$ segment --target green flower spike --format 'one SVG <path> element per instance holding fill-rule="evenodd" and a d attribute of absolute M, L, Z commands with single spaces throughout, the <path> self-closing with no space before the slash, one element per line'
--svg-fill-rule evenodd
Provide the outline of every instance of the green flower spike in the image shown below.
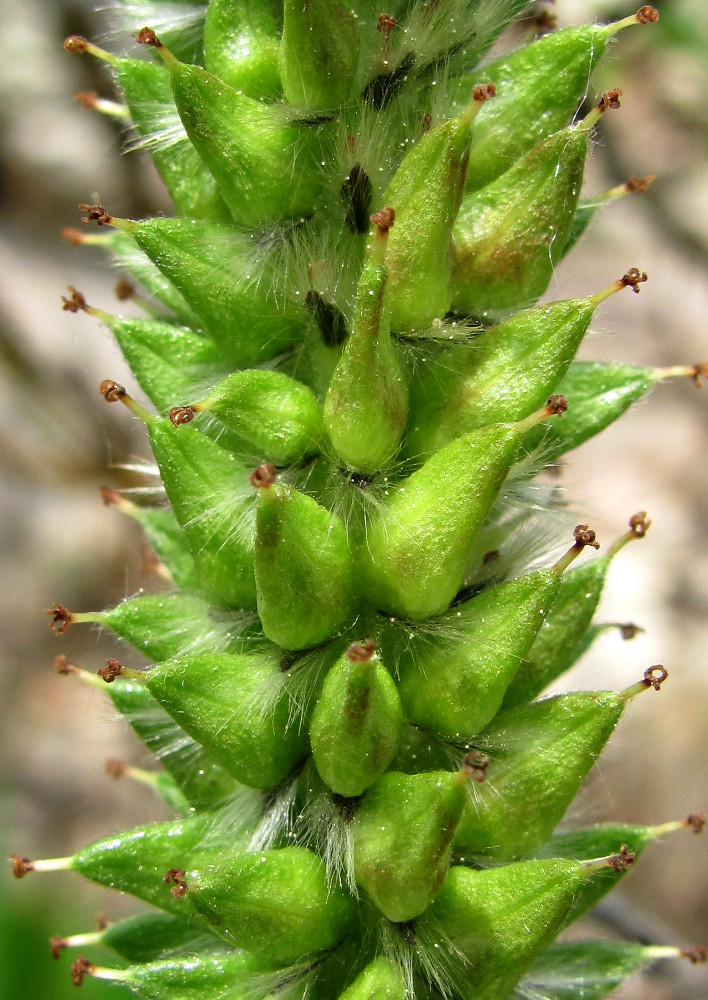
<path fill-rule="evenodd" d="M 371 520 L 360 562 L 369 600 L 382 611 L 405 618 L 426 618 L 445 611 L 463 582 L 471 549 L 507 474 L 517 455 L 522 437 L 530 427 L 553 416 L 560 416 L 568 406 L 565 398 L 553 396 L 540 410 L 518 423 L 493 424 L 460 437 L 428 459 L 422 467 L 392 489 L 385 505 Z"/>
<path fill-rule="evenodd" d="M 587 158 L 589 133 L 606 110 L 619 107 L 620 90 L 605 92 L 597 106 L 578 124 L 567 127 L 543 140 L 497 179 L 479 191 L 465 195 L 454 227 L 455 255 L 452 308 L 456 313 L 482 315 L 513 309 L 536 300 L 547 290 L 555 265 L 571 233 Z"/>
<path fill-rule="evenodd" d="M 155 48 L 170 71 L 173 94 L 178 111 L 190 140 L 214 177 L 235 221 L 244 226 L 259 226 L 285 218 L 307 217 L 313 213 L 321 185 L 319 175 L 314 168 L 319 143 L 317 126 L 289 121 L 281 110 L 244 95 L 198 66 L 182 63 L 161 43 L 152 30 L 145 28 L 138 34 L 137 43 Z M 248 197 L 257 181 L 258 197 Z M 266 176 L 270 182 L 266 189 L 261 183 Z M 298 184 L 291 183 L 293 176 L 298 178 Z"/>
<path fill-rule="evenodd" d="M 408 719 L 437 736 L 456 741 L 470 737 L 484 728 L 498 712 L 506 691 L 553 607 L 560 589 L 564 570 L 586 546 L 599 547 L 594 532 L 584 524 L 574 531 L 575 541 L 569 552 L 550 569 L 543 569 L 488 588 L 466 602 L 455 606 L 439 621 L 441 637 L 437 640 L 425 634 L 408 642 L 397 663 L 400 697 Z"/>
<path fill-rule="evenodd" d="M 311 111 L 326 111 L 346 102 L 350 96 L 358 66 L 359 44 L 355 17 L 342 0 L 285 0 L 283 7 L 283 27 L 279 53 L 279 69 L 286 100 L 296 107 Z"/>
<path fill-rule="evenodd" d="M 557 696 L 503 712 L 473 741 L 475 748 L 489 756 L 488 781 L 476 789 L 474 800 L 467 805 L 455 840 L 458 849 L 472 855 L 485 855 L 498 859 L 514 859 L 530 855 L 548 838 L 572 801 L 617 724 L 629 700 L 648 688 L 658 689 L 668 675 L 662 666 L 648 668 L 642 681 L 621 692 L 577 692 Z"/>
<path fill-rule="evenodd" d="M 314 760 L 321 777 L 334 792 L 343 796 L 360 796 L 387 768 L 396 750 L 403 718 L 403 714 L 396 684 L 376 654 L 373 640 L 352 644 L 327 674 L 311 721 L 310 736 Z"/>

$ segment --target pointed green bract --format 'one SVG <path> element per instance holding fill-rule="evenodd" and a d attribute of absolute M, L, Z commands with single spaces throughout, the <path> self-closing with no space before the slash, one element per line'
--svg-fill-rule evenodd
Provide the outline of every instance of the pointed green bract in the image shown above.
<path fill-rule="evenodd" d="M 345 3 L 340 0 L 284 0 L 283 28 L 279 53 L 279 66 L 285 97 L 295 107 L 316 111 L 328 110 L 348 101 L 358 66 L 359 43 L 355 19 Z"/>
<path fill-rule="evenodd" d="M 365 645 L 354 644 L 331 668 L 326 677 L 311 721 L 310 736 L 314 760 L 321 777 L 335 793 L 345 796 L 360 796 L 387 768 L 396 750 L 403 714 L 396 684 L 376 655 Z"/>
<path fill-rule="evenodd" d="M 369 964 L 346 990 L 340 995 L 339 1000 L 406 1000 L 408 993 L 401 968 L 394 962 L 384 957 L 379 957 Z"/>
<path fill-rule="evenodd" d="M 248 4 L 240 0 L 209 0 L 204 28 L 204 53 L 206 69 L 231 87 L 252 98 L 269 99 L 278 97 L 282 90 L 278 69 L 278 26 L 270 0 L 249 0 Z"/>
<path fill-rule="evenodd" d="M 133 966 L 116 974 L 115 978 L 118 983 L 124 983 L 143 1000 L 220 1000 L 228 990 L 228 995 L 244 997 L 250 992 L 253 981 L 266 976 L 272 969 L 273 964 L 243 952 L 226 953 L 217 951 L 188 957 L 177 956 Z M 271 974 L 266 981 L 274 985 L 278 978 Z"/>
<path fill-rule="evenodd" d="M 289 698 L 287 676 L 281 669 L 281 656 L 275 652 L 251 654 L 194 655 L 156 665 L 146 673 L 146 684 L 153 695 L 178 724 L 196 740 L 240 782 L 254 788 L 270 788 L 281 782 L 306 753 L 307 743 L 296 708 Z"/>
<path fill-rule="evenodd" d="M 287 965 L 308 955 L 336 947 L 346 932 L 354 916 L 352 900 L 339 888 L 328 888 L 321 860 L 312 852 L 300 846 L 254 853 L 226 854 L 217 862 L 187 873 L 187 891 L 184 903 L 205 919 L 215 932 L 230 943 L 278 965 Z"/>
<path fill-rule="evenodd" d="M 290 650 L 306 649 L 331 638 L 353 618 L 354 598 L 354 569 L 345 528 L 341 520 L 311 498 L 284 485 L 272 484 L 260 490 L 256 524 L 255 551 L 255 574 L 259 615 L 266 635 L 273 641 Z"/>
<path fill-rule="evenodd" d="M 155 911 L 145 913 L 108 925 L 100 934 L 100 943 L 110 948 L 129 962 L 137 963 L 152 962 L 163 958 L 170 953 L 188 949 L 191 954 L 208 944 L 212 950 L 215 943 L 213 936 L 199 923 L 195 921 L 189 922 L 173 914 Z"/>
<path fill-rule="evenodd" d="M 580 994 L 584 1000 L 601 1000 L 635 974 L 658 960 L 677 957 L 677 949 L 616 941 L 586 941 L 556 944 L 540 954 L 529 970 L 524 980 L 524 988 L 544 996 L 548 1000 L 570 1000 Z"/>

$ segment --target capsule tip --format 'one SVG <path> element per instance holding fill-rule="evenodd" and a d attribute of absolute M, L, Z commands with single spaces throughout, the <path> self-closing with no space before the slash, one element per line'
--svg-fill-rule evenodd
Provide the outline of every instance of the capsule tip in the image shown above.
<path fill-rule="evenodd" d="M 472 100 L 481 104 L 496 96 L 496 88 L 494 84 L 490 82 L 486 83 L 474 85 L 472 93 Z"/>
<path fill-rule="evenodd" d="M 350 645 L 346 654 L 348 659 L 354 663 L 361 663 L 368 662 L 372 657 L 375 651 L 375 643 L 373 639 L 369 638 L 362 643 L 355 642 Z"/>
<path fill-rule="evenodd" d="M 635 16 L 637 23 L 639 24 L 656 23 L 659 19 L 659 13 L 652 5 L 643 5 L 637 12 Z"/>
<path fill-rule="evenodd" d="M 101 382 L 100 391 L 106 401 L 112 403 L 123 399 L 127 394 L 125 388 L 113 380 L 108 379 Z"/>
<path fill-rule="evenodd" d="M 88 39 L 83 36 L 77 35 L 70 35 L 64 41 L 63 46 L 65 50 L 70 53 L 84 53 L 87 49 L 89 44 Z"/>
<path fill-rule="evenodd" d="M 656 179 L 656 175 L 652 174 L 643 177 L 639 176 L 633 176 L 629 177 L 625 185 L 625 187 L 628 193 L 634 193 L 643 194 Z"/>
<path fill-rule="evenodd" d="M 98 670 L 97 674 L 103 679 L 106 684 L 111 683 L 124 672 L 124 668 L 117 659 L 113 657 L 109 657 L 106 662 L 106 666 Z"/>
<path fill-rule="evenodd" d="M 668 676 L 668 671 L 660 664 L 649 667 L 644 673 L 643 680 L 644 687 L 651 687 L 658 692 Z"/>
<path fill-rule="evenodd" d="M 596 549 L 600 549 L 600 544 L 596 540 L 596 532 L 586 524 L 580 524 L 573 530 L 573 535 L 576 545 L 583 548 L 588 546 Z"/>
<path fill-rule="evenodd" d="M 112 217 L 107 212 L 104 206 L 99 204 L 89 204 L 83 203 L 79 205 L 79 210 L 87 214 L 81 218 L 83 223 L 88 224 L 95 221 L 99 226 L 110 225 L 112 221 Z"/>
<path fill-rule="evenodd" d="M 188 892 L 188 885 L 186 881 L 186 872 L 181 869 L 171 868 L 165 874 L 163 880 L 165 884 L 172 886 L 171 893 L 175 899 L 181 899 Z"/>
<path fill-rule="evenodd" d="M 549 416 L 561 416 L 568 408 L 568 402 L 565 396 L 559 394 L 550 396 L 546 404 Z"/>
<path fill-rule="evenodd" d="M 462 764 L 462 770 L 466 777 L 478 783 L 485 782 L 487 775 L 487 768 L 490 762 L 490 758 L 485 754 L 478 750 L 471 750 L 464 758 Z"/>
<path fill-rule="evenodd" d="M 141 45 L 156 48 L 161 48 L 162 44 L 153 30 L 147 27 L 143 27 L 136 37 L 136 42 Z"/>
<path fill-rule="evenodd" d="M 110 759 L 105 762 L 104 768 L 106 775 L 117 781 L 125 775 L 126 771 L 126 767 L 125 763 L 117 759 Z"/>
<path fill-rule="evenodd" d="M 65 654 L 58 654 L 54 660 L 54 668 L 57 673 L 61 675 L 67 675 L 74 672 L 75 668 L 70 662 Z"/>
<path fill-rule="evenodd" d="M 603 93 L 597 107 L 600 112 L 603 113 L 608 110 L 616 110 L 620 108 L 620 98 L 622 95 L 622 90 L 618 88 L 614 88 Z"/>
<path fill-rule="evenodd" d="M 85 956 L 79 956 L 71 965 L 71 975 L 72 981 L 75 986 L 82 986 L 86 975 L 92 975 L 95 967 Z"/>
<path fill-rule="evenodd" d="M 52 620 L 49 626 L 57 636 L 62 635 L 75 620 L 73 614 L 69 612 L 67 608 L 60 604 L 55 604 L 51 609 L 45 609 L 45 614 L 51 616 Z"/>
<path fill-rule="evenodd" d="M 681 957 L 687 958 L 692 964 L 701 964 L 706 963 L 708 956 L 708 951 L 707 947 L 697 946 L 689 949 L 685 949 L 680 952 Z"/>
<path fill-rule="evenodd" d="M 385 233 L 391 228 L 395 220 L 395 211 L 393 207 L 387 205 L 370 216 L 371 223 L 378 228 L 380 232 Z"/>
<path fill-rule="evenodd" d="M 13 876 L 19 879 L 24 877 L 25 875 L 34 870 L 34 864 L 29 858 L 23 857 L 16 854 L 13 854 L 9 856 L 13 867 Z"/>
<path fill-rule="evenodd" d="M 176 427 L 186 424 L 192 421 L 195 415 L 195 411 L 193 407 L 189 406 L 178 406 L 172 408 L 169 412 L 169 418 L 172 424 Z"/>
<path fill-rule="evenodd" d="M 640 290 L 639 285 L 649 280 L 646 272 L 641 272 L 636 268 L 630 268 L 618 283 L 620 287 L 630 287 L 638 295 Z"/>
<path fill-rule="evenodd" d="M 698 834 L 702 833 L 705 827 L 707 818 L 706 813 L 702 813 L 698 814 L 690 814 L 686 820 L 686 825 L 691 828 L 691 829 L 694 834 Z"/>
<path fill-rule="evenodd" d="M 49 938 L 50 953 L 54 959 L 59 959 L 62 950 L 66 949 L 68 945 L 66 938 L 59 936 L 53 936 Z"/>
<path fill-rule="evenodd" d="M 62 296 L 62 310 L 74 313 L 87 310 L 87 303 L 85 298 L 82 293 L 77 290 L 74 286 L 68 286 L 69 296 Z"/>
<path fill-rule="evenodd" d="M 259 489 L 268 489 L 274 482 L 277 475 L 277 469 L 272 463 L 266 462 L 257 467 L 249 476 L 252 487 Z"/>

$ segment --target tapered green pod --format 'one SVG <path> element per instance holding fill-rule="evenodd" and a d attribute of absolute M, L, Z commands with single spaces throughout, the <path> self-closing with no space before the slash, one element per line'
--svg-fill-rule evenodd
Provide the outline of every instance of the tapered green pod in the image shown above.
<path fill-rule="evenodd" d="M 560 412 L 567 402 L 553 397 L 547 406 L 519 424 L 499 423 L 463 435 L 430 457 L 422 467 L 391 489 L 386 503 L 372 518 L 359 559 L 367 599 L 377 610 L 406 618 L 426 618 L 445 610 L 461 586 L 475 539 L 517 454 L 520 442 L 528 426 Z"/>
<path fill-rule="evenodd" d="M 616 541 L 604 555 L 570 571 L 563 579 L 557 598 L 533 643 L 527 651 L 504 697 L 503 708 L 510 708 L 527 703 L 541 693 L 545 687 L 571 667 L 586 649 L 584 640 L 600 601 L 610 564 L 615 555 L 632 539 L 644 537 L 651 523 L 643 511 L 631 517 L 629 530 Z"/>
<path fill-rule="evenodd" d="M 261 99 L 277 98 L 283 90 L 278 71 L 278 26 L 271 0 L 249 0 L 248 4 L 240 0 L 210 0 L 206 13 L 203 37 L 205 68 L 225 83 L 249 97 Z"/>
<path fill-rule="evenodd" d="M 339 888 L 328 887 L 324 867 L 316 854 L 300 846 L 250 853 L 225 854 L 207 866 L 186 873 L 187 890 L 184 903 L 205 919 L 215 933 L 233 946 L 240 947 L 279 966 L 296 962 L 307 955 L 331 949 L 341 941 L 354 919 L 354 907 L 351 898 Z"/>
<path fill-rule="evenodd" d="M 277 465 L 290 465 L 316 453 L 320 445 L 323 431 L 322 410 L 311 390 L 283 373 L 270 370 L 253 369 L 235 372 L 216 385 L 203 400 L 189 405 L 173 407 L 169 417 L 176 426 L 189 422 L 197 412 L 210 412 L 227 428 L 241 439 L 245 448 Z"/>
<path fill-rule="evenodd" d="M 288 693 L 288 675 L 281 670 L 281 655 L 275 651 L 250 654 L 194 655 L 157 664 L 145 674 L 145 681 L 151 693 L 176 722 L 240 782 L 254 788 L 272 788 L 283 780 L 307 751 L 307 737 L 297 717 L 298 713 Z"/>
<path fill-rule="evenodd" d="M 520 420 L 538 407 L 558 385 L 582 342 L 597 307 L 609 297 L 629 284 L 630 273 L 600 292 L 582 299 L 563 300 L 522 311 L 485 331 L 470 344 L 452 347 L 435 358 L 437 362 L 415 380 L 410 409 L 413 415 L 406 433 L 405 451 L 412 456 L 429 455 L 460 435 L 495 422 Z M 577 405 L 575 395 L 562 393 L 572 400 L 574 413 Z"/>
<path fill-rule="evenodd" d="M 264 631 L 268 638 L 289 650 L 299 650 L 314 646 L 331 638 L 354 618 L 354 569 L 345 527 L 341 520 L 310 497 L 283 484 L 274 483 L 275 467 L 263 465 L 252 474 L 251 483 L 259 490 L 254 557 L 258 610 Z"/>
<path fill-rule="evenodd" d="M 352 644 L 347 651 L 330 669 L 325 679 L 311 722 L 310 737 L 315 764 L 322 778 L 335 793 L 345 796 L 360 796 L 387 768 L 396 750 L 403 717 L 396 684 L 375 653 L 373 643 Z"/>
<path fill-rule="evenodd" d="M 381 956 L 370 962 L 349 987 L 340 995 L 339 1000 L 405 1000 L 409 995 L 400 965 L 388 958 Z"/>
<path fill-rule="evenodd" d="M 152 31 L 145 29 L 138 37 L 138 41 L 156 48 L 170 70 L 173 94 L 178 111 L 190 140 L 214 177 L 236 223 L 248 227 L 256 227 L 283 220 L 309 216 L 313 213 L 321 187 L 321 179 L 317 168 L 319 139 L 317 126 L 289 120 L 283 110 L 246 96 L 198 66 L 181 63 L 161 44 Z"/>
<path fill-rule="evenodd" d="M 608 43 L 621 28 L 640 22 L 635 15 L 611 25 L 578 25 L 549 33 L 518 49 L 453 82 L 452 88 L 459 106 L 465 103 L 474 85 L 489 81 L 497 87 L 497 98 L 483 109 L 475 125 L 466 180 L 466 190 L 475 191 L 491 183 L 528 151 L 549 135 L 566 125 L 582 103 L 587 92 L 589 79 L 604 53 Z"/>
<path fill-rule="evenodd" d="M 210 945 L 213 952 L 215 940 L 201 923 L 194 921 L 189 922 L 173 914 L 159 911 L 151 911 L 110 924 L 97 931 L 64 938 L 55 937 L 49 940 L 53 953 L 58 957 L 60 951 L 69 948 L 84 948 L 88 945 L 99 944 L 111 949 L 129 962 L 152 962 L 187 949 L 192 953 Z"/>
<path fill-rule="evenodd" d="M 456 996 L 464 1000 L 505 1000 L 537 954 L 553 941 L 574 898 L 588 878 L 589 870 L 577 862 L 559 860 L 518 863 L 479 871 L 461 867 L 451 868 L 444 884 L 433 904 L 417 922 L 416 932 L 426 950 L 432 948 L 445 949 L 451 959 L 446 971 L 452 973 Z"/>
<path fill-rule="evenodd" d="M 453 295 L 452 281 L 453 265 L 452 231 L 461 202 L 473 120 L 484 102 L 493 92 L 482 86 L 475 89 L 473 98 L 461 117 L 446 121 L 424 134 L 402 162 L 383 196 L 383 202 L 394 209 L 397 221 L 389 237 L 386 258 L 391 305 L 391 325 L 395 333 L 424 328 L 436 318 L 441 317 L 449 310 Z"/>
<path fill-rule="evenodd" d="M 449 867 L 452 841 L 462 814 L 469 776 L 464 769 L 458 772 L 435 771 L 411 775 L 390 771 L 380 777 L 364 796 L 353 821 L 353 860 L 356 879 L 388 919 L 395 922 L 409 921 L 420 915 L 430 904 L 442 885 Z"/>
<path fill-rule="evenodd" d="M 466 806 L 455 842 L 459 850 L 474 855 L 484 855 L 506 860 L 527 856 L 548 838 L 568 807 L 621 717 L 628 694 L 601 691 L 564 694 L 500 713 L 473 743 L 490 758 L 486 783 L 477 786 L 474 802 Z"/>
<path fill-rule="evenodd" d="M 285 0 L 283 7 L 283 27 L 278 62 L 285 98 L 293 106 L 313 111 L 325 111 L 343 104 L 350 96 L 358 67 L 359 43 L 356 21 L 348 5 L 340 0 Z"/>
<path fill-rule="evenodd" d="M 304 336 L 306 317 L 300 308 L 277 296 L 273 289 L 277 285 L 274 264 L 257 249 L 249 237 L 229 227 L 187 218 L 155 218 L 126 224 L 135 242 L 179 290 L 199 318 L 200 325 L 210 335 L 227 362 L 236 367 L 246 367 L 263 363 L 290 347 Z"/>
<path fill-rule="evenodd" d="M 401 440 L 408 413 L 408 387 L 395 346 L 390 335 L 391 313 L 390 297 L 387 286 L 388 269 L 384 261 L 389 226 L 393 224 L 393 209 L 385 208 L 374 216 L 376 233 L 369 258 L 364 266 L 357 290 L 354 325 L 328 387 L 324 408 L 325 425 L 335 453 L 346 468 L 371 475 L 392 459 Z"/>

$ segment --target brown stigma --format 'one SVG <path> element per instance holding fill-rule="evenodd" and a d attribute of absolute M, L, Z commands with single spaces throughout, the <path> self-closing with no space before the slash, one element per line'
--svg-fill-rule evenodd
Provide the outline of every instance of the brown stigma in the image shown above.
<path fill-rule="evenodd" d="M 468 777 L 479 784 L 485 781 L 487 777 L 487 768 L 490 762 L 490 758 L 485 754 L 478 750 L 472 750 L 463 758 L 462 768 Z"/>
<path fill-rule="evenodd" d="M 52 619 L 49 626 L 58 635 L 62 635 L 74 621 L 74 616 L 70 613 L 66 607 L 60 604 L 56 604 L 50 609 L 45 609 L 45 614 L 50 615 Z"/>
<path fill-rule="evenodd" d="M 360 644 L 356 642 L 350 645 L 347 651 L 347 658 L 354 663 L 361 663 L 368 662 L 372 657 L 376 648 L 374 640 L 370 638 Z"/>
<path fill-rule="evenodd" d="M 573 532 L 573 535 L 576 545 L 581 548 L 588 546 L 599 549 L 600 545 L 596 540 L 596 532 L 586 524 L 576 526 Z"/>
<path fill-rule="evenodd" d="M 668 677 L 668 672 L 660 663 L 647 669 L 644 673 L 643 680 L 646 687 L 651 687 L 658 692 L 661 686 Z"/>
<path fill-rule="evenodd" d="M 106 667 L 101 668 L 97 671 L 97 675 L 101 677 L 105 683 L 111 683 L 123 672 L 123 668 L 119 661 L 113 657 L 108 657 L 106 663 Z"/>
<path fill-rule="evenodd" d="M 635 857 L 635 853 L 628 850 L 627 844 L 621 846 L 620 852 L 616 855 L 610 857 L 607 861 L 609 867 L 612 867 L 615 872 L 618 873 L 627 869 L 634 863 Z"/>
<path fill-rule="evenodd" d="M 112 403 L 119 401 L 126 396 L 126 392 L 125 388 L 113 380 L 108 379 L 101 382 L 100 391 L 106 401 Z"/>
<path fill-rule="evenodd" d="M 161 43 L 152 29 L 146 27 L 141 29 L 136 38 L 138 44 L 156 48 L 162 47 L 162 43 Z"/>
<path fill-rule="evenodd" d="M 654 23 L 659 20 L 659 13 L 652 5 L 643 5 L 637 12 L 635 16 L 638 24 Z"/>
<path fill-rule="evenodd" d="M 85 976 L 93 973 L 95 966 L 85 956 L 79 956 L 71 965 L 71 975 L 72 981 L 75 986 L 79 986 L 83 985 Z"/>
<path fill-rule="evenodd" d="M 84 53 L 88 47 L 89 43 L 85 37 L 77 35 L 71 35 L 64 40 L 63 46 L 65 50 L 70 53 Z"/>
<path fill-rule="evenodd" d="M 272 463 L 266 462 L 257 467 L 250 475 L 249 479 L 253 488 L 266 489 L 274 483 L 277 475 L 277 469 Z"/>
<path fill-rule="evenodd" d="M 10 857 L 13 867 L 13 876 L 19 879 L 24 877 L 25 875 L 34 870 L 33 862 L 28 858 L 20 856 L 16 854 L 11 854 Z"/>
<path fill-rule="evenodd" d="M 700 834 L 703 830 L 705 826 L 707 817 L 705 812 L 699 814 L 692 814 L 688 816 L 686 822 L 694 834 Z"/>
<path fill-rule="evenodd" d="M 395 209 L 390 206 L 386 206 L 381 209 L 370 216 L 371 223 L 377 227 L 382 232 L 387 232 L 393 224 L 395 219 Z"/>
<path fill-rule="evenodd" d="M 485 84 L 478 84 L 473 88 L 472 95 L 473 100 L 478 103 L 483 103 L 496 96 L 496 86 L 490 82 Z"/>
<path fill-rule="evenodd" d="M 560 417 L 568 408 L 568 402 L 565 396 L 560 394 L 555 394 L 548 398 L 546 405 L 550 415 L 555 415 Z"/>
<path fill-rule="evenodd" d="M 62 296 L 62 310 L 74 313 L 85 310 L 88 306 L 84 296 L 73 286 L 68 286 L 69 296 Z"/>
<path fill-rule="evenodd" d="M 629 521 L 629 527 L 636 538 L 644 538 L 652 522 L 648 517 L 646 511 L 642 511 L 633 515 Z"/>
<path fill-rule="evenodd" d="M 111 217 L 107 212 L 104 206 L 99 204 L 87 204 L 83 203 L 79 205 L 79 210 L 86 213 L 86 216 L 82 217 L 82 222 L 89 224 L 95 221 L 99 226 L 108 225 L 112 222 Z"/>
<path fill-rule="evenodd" d="M 192 421 L 195 415 L 195 410 L 190 406 L 179 406 L 172 408 L 169 412 L 169 418 L 172 424 L 176 427 L 189 423 Z"/>
<path fill-rule="evenodd" d="M 630 268 L 628 272 L 619 280 L 620 285 L 624 287 L 631 287 L 634 292 L 638 294 L 640 290 L 638 286 L 648 280 L 648 276 L 646 272 L 641 272 L 636 268 Z"/>
<path fill-rule="evenodd" d="M 616 88 L 607 91 L 603 94 L 597 106 L 602 112 L 609 110 L 615 110 L 620 108 L 620 101 L 619 99 L 622 95 L 622 89 Z"/>
<path fill-rule="evenodd" d="M 53 936 L 49 938 L 50 953 L 54 959 L 59 959 L 62 950 L 66 949 L 68 946 L 66 939 L 60 936 Z"/>
<path fill-rule="evenodd" d="M 188 892 L 188 885 L 185 878 L 186 872 L 181 869 L 171 868 L 165 874 L 163 880 L 165 884 L 172 884 L 171 893 L 175 899 L 181 899 Z"/>

